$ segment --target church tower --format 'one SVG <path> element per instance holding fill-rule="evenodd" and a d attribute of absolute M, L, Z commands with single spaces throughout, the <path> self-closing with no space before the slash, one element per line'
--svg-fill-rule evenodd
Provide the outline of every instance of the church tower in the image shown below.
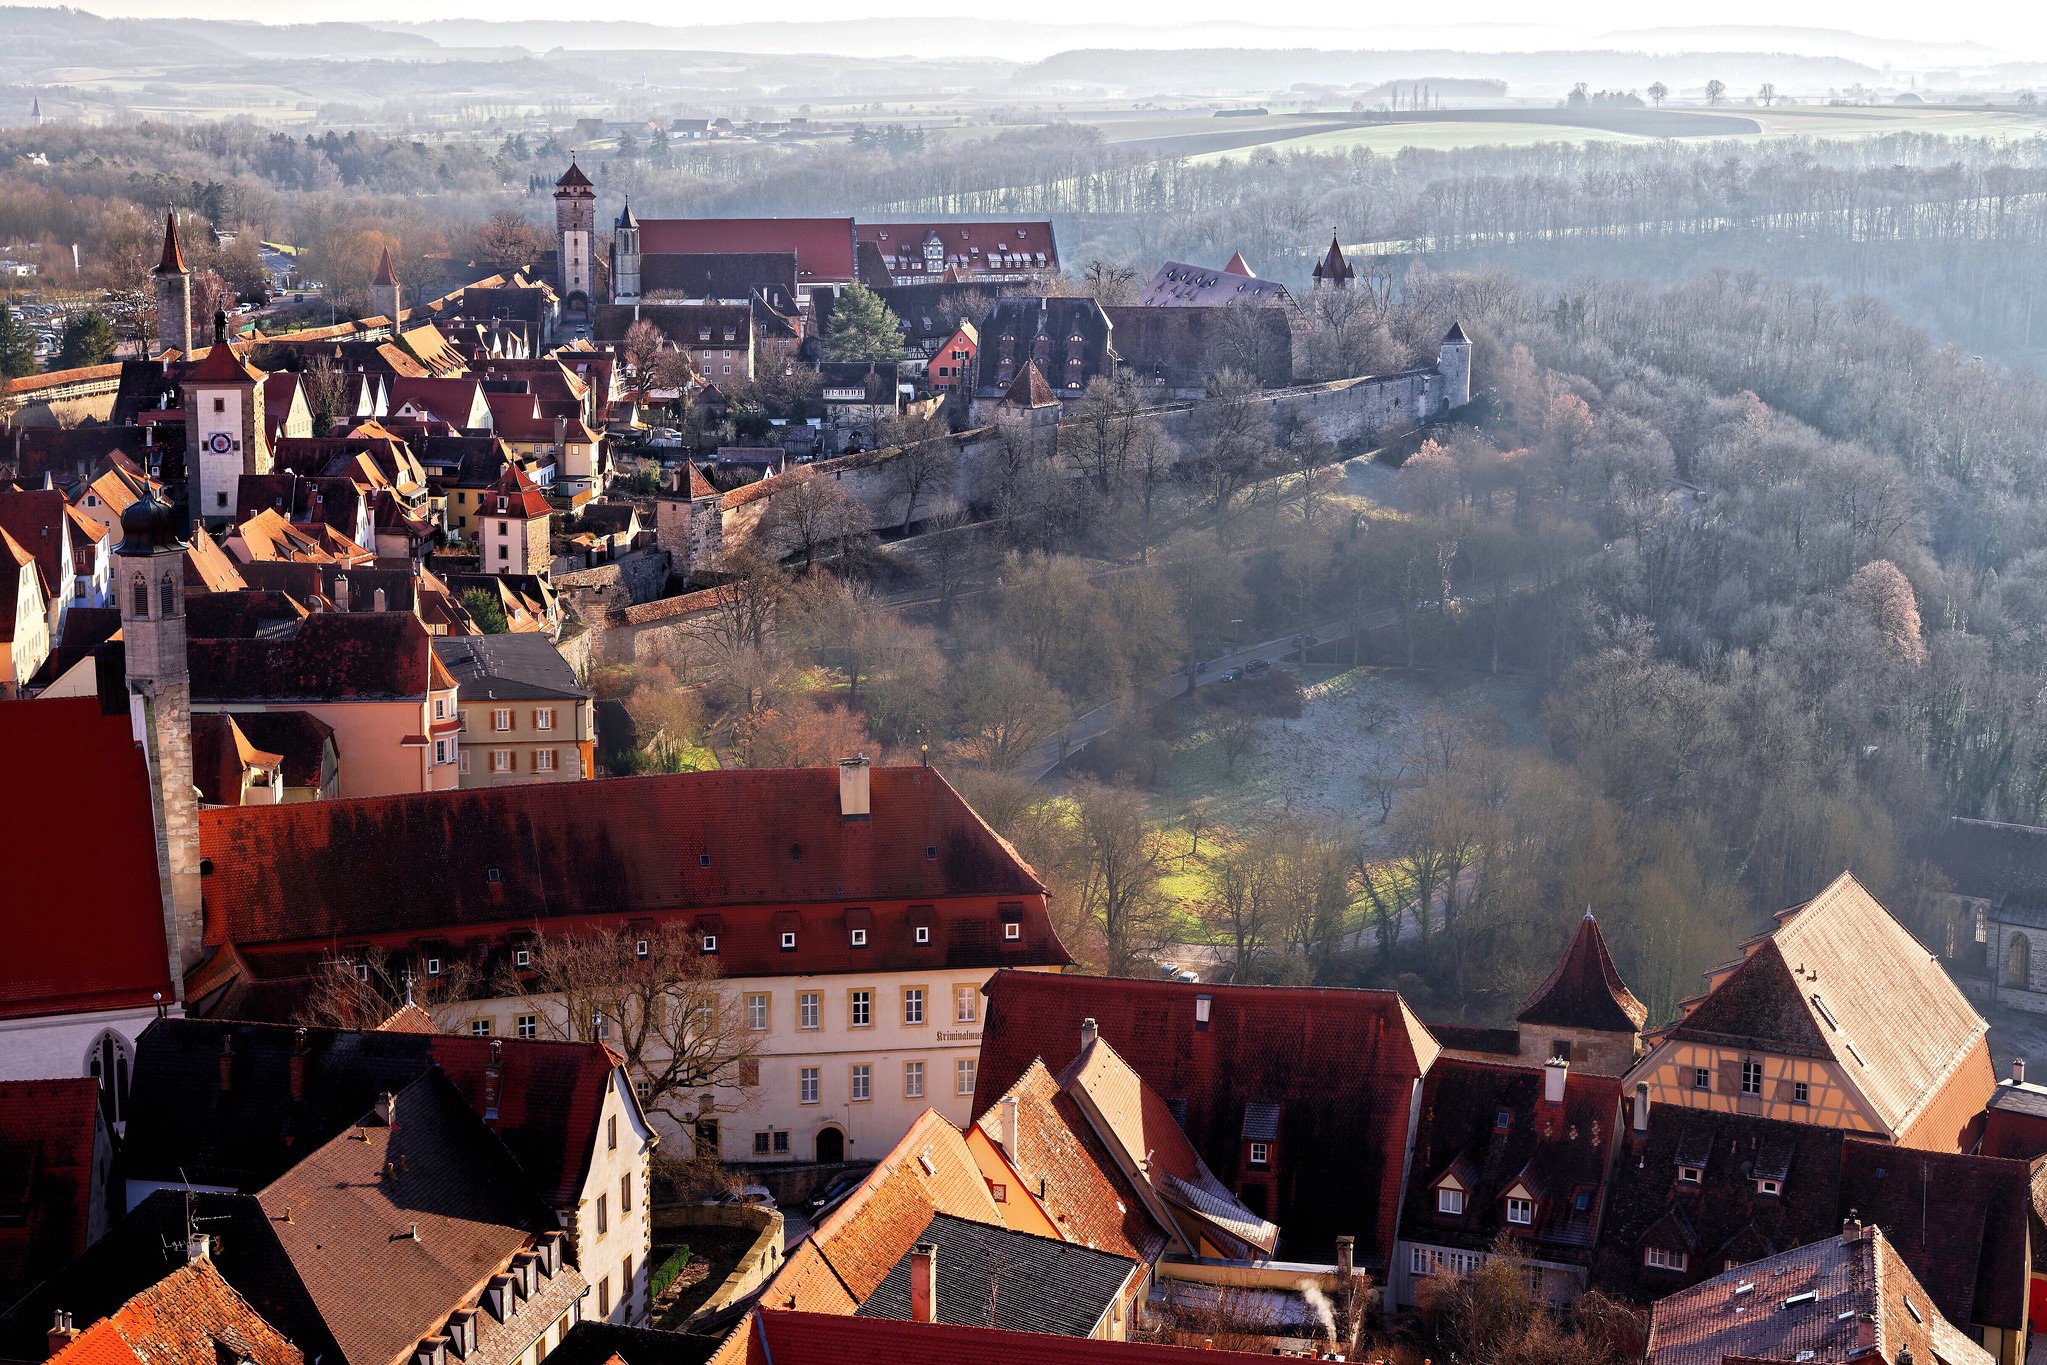
<path fill-rule="evenodd" d="M 577 165 L 572 157 L 571 165 L 558 181 L 555 192 L 557 211 L 557 255 L 559 271 L 559 292 L 565 309 L 587 312 L 592 298 L 594 266 L 595 189 L 593 184 Z"/>
<path fill-rule="evenodd" d="M 272 466 L 264 414 L 264 385 L 267 375 L 244 360 L 227 340 L 226 314 L 216 313 L 214 341 L 203 359 L 188 367 L 180 379 L 185 409 L 189 512 L 202 523 L 219 523 L 233 518 L 240 480 L 242 474 L 268 474 Z"/>
<path fill-rule="evenodd" d="M 611 252 L 611 285 L 613 302 L 621 304 L 637 304 L 641 298 L 641 267 L 640 226 L 630 207 L 628 198 L 616 222 Z"/>
<path fill-rule="evenodd" d="M 179 538 L 176 510 L 147 490 L 121 514 L 122 540 L 116 548 L 114 578 L 119 607 L 130 710 L 149 770 L 172 976 L 181 994 L 184 975 L 199 959 L 204 939 L 197 795 L 192 781 L 191 704 L 183 580 L 185 544 Z"/>
<path fill-rule="evenodd" d="M 386 246 L 382 250 L 379 263 L 370 287 L 371 310 L 373 314 L 380 315 L 390 320 L 395 334 L 401 314 L 401 286 L 396 276 L 390 248 Z"/>
<path fill-rule="evenodd" d="M 185 264 L 177 232 L 175 212 L 167 213 L 164 241 L 160 263 L 152 273 L 155 301 L 155 322 L 160 347 L 177 349 L 182 354 L 189 354 L 194 348 L 191 275 Z"/>

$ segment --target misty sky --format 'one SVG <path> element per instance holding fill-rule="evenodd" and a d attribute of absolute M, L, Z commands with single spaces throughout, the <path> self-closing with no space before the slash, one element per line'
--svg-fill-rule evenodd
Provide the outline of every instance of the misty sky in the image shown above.
<path fill-rule="evenodd" d="M 1580 44 L 1613 31 L 1687 25 L 1769 25 L 1848 29 L 1865 36 L 1931 43 L 1977 42 L 2016 57 L 2047 60 L 2047 6 L 2020 0 L 1970 0 L 1934 7 L 1904 0 L 1721 0 L 1646 7 L 1633 0 L 1586 0 L 1546 13 L 1533 25 L 1527 0 L 1466 0 L 1455 9 L 1458 33 L 1434 26 L 1448 15 L 1441 9 L 1418 12 L 1419 24 L 1366 27 L 1364 17 L 1335 19 L 1347 31 L 1331 32 L 1333 9 L 1323 0 L 1290 0 L 1247 7 L 1239 0 L 1127 0 L 1109 7 L 1092 0 L 1043 0 L 1014 22 L 1159 25 L 1162 45 L 1173 45 L 1172 31 L 1191 22 L 1231 21 L 1320 30 L 1328 35 L 1323 45 L 1349 48 L 1454 45 L 1465 49 L 1535 48 Z M 108 15 L 215 17 L 283 22 L 316 20 L 497 19 L 564 19 L 579 11 L 550 0 L 311 0 L 280 6 L 273 0 L 71 0 L 77 7 Z M 595 17 L 638 20 L 674 26 L 741 21 L 801 21 L 925 15 L 930 11 L 905 0 L 783 0 L 774 6 L 698 9 L 650 0 L 614 0 L 580 10 Z M 991 22 L 985 16 L 968 20 L 968 29 L 986 32 Z M 1473 32 L 1472 25 L 1497 25 L 1498 32 Z"/>

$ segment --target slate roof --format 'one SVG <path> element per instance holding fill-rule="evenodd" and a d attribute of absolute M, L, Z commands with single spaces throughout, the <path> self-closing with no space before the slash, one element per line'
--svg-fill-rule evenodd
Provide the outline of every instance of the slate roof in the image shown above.
<path fill-rule="evenodd" d="M 461 688 L 461 700 L 588 699 L 591 693 L 579 683 L 573 669 L 545 634 L 502 634 L 481 636 L 452 636 L 435 638 L 433 646 L 436 655 Z"/>
<path fill-rule="evenodd" d="M 1626 987 L 1613 963 L 1596 921 L 1589 909 L 1578 924 L 1565 953 L 1547 979 L 1527 998 L 1516 1018 L 1518 1023 L 1631 1033 L 1640 1029 L 1647 1017 L 1647 1009 Z"/>
<path fill-rule="evenodd" d="M 2004 1080 L 1997 1085 L 1986 1105 L 1988 1109 L 2012 1112 L 2030 1117 L 2047 1119 L 2047 1087 L 2029 1083 L 2018 1084 Z"/>
<path fill-rule="evenodd" d="M 1218 307 L 1239 302 L 1259 306 L 1292 303 L 1291 293 L 1277 281 L 1260 279 L 1245 270 L 1218 269 L 1167 260 L 1141 291 L 1138 306 L 1159 307 Z M 1241 256 L 1233 258 L 1232 265 L 1242 265 Z"/>
<path fill-rule="evenodd" d="M 1251 1103 L 1280 1105 L 1283 1158 L 1275 1208 L 1268 1214 L 1283 1231 L 1280 1252 L 1300 1260 L 1328 1254 L 1337 1235 L 1356 1235 L 1359 1260 L 1383 1266 L 1392 1249 L 1415 1083 L 1439 1055 L 1434 1041 L 1395 992 L 1192 984 L 1003 971 L 990 980 L 974 1109 L 985 1112 L 1037 1058 L 1060 1071 L 1080 1052 L 1082 1020 L 1095 1017 L 1100 1032 L 1159 1097 L 1187 1101 L 1186 1135 L 1203 1160 L 1226 1181 L 1238 1175 L 1244 1108 Z M 1196 1027 L 1196 997 L 1211 998 L 1210 1025 Z M 1342 1145 L 1327 1141 L 1329 1132 L 1347 1135 Z"/>
<path fill-rule="evenodd" d="M 1980 1111 L 1996 1080 L 1974 1062 L 1983 1051 L 1988 1026 L 1930 953 L 1846 872 L 1812 900 L 1779 914 L 1779 927 L 1755 943 L 1746 959 L 1668 1030 L 1668 1036 L 1707 1042 L 1747 1041 L 1769 1050 L 1830 1058 L 1868 1101 L 1878 1119 L 1896 1135 L 1942 1104 L 1951 1084 L 1969 1091 L 1958 1100 L 1968 1112 Z"/>
<path fill-rule="evenodd" d="M 304 1355 L 229 1285 L 209 1259 L 191 1261 L 134 1296 L 111 1315 L 96 1322 L 50 1359 L 63 1365 L 221 1365 L 224 1359 L 240 1365 L 303 1365 Z"/>
<path fill-rule="evenodd" d="M 1593 1233 L 1601 1216 L 1608 1167 L 1613 1157 L 1620 1092 L 1619 1078 L 1568 1074 L 1561 1105 L 1546 1104 L 1546 1068 L 1444 1058 L 1434 1065 L 1423 1083 L 1422 1114 L 1415 1136 L 1414 1163 L 1400 1228 L 1404 1240 L 1485 1250 L 1503 1233 L 1528 1241 L 1545 1260 L 1584 1263 L 1590 1260 Z M 1454 1166 L 1466 1195 L 1463 1213 L 1449 1216 L 1438 1212 L 1435 1183 Z M 1532 1225 L 1521 1226 L 1506 1222 L 1504 1197 L 1518 1183 L 1537 1201 Z"/>
<path fill-rule="evenodd" d="M 1824 1365 L 1856 1359 L 1898 1360 L 1907 1348 L 1915 1361 L 1953 1365 L 1990 1365 L 1993 1357 L 1932 1310 L 1924 1291 L 1880 1231 L 1861 1228 L 1727 1273 L 1655 1304 L 1647 1353 L 1648 1365 L 1720 1365 L 1728 1358 L 1808 1361 Z"/>
<path fill-rule="evenodd" d="M 546 1356 L 558 1365 L 605 1365 L 615 1357 L 626 1365 L 704 1365 L 724 1342 L 724 1336 L 630 1327 L 586 1318 L 578 1322 Z"/>
<path fill-rule="evenodd" d="M 977 356 L 976 396 L 986 398 L 1002 397 L 1027 363 L 1036 363 L 1052 392 L 1079 396 L 1089 379 L 1113 373 L 1112 325 L 1099 303 L 1091 297 L 1041 297 L 1020 296 L 1000 299 L 978 326 L 980 346 Z"/>
<path fill-rule="evenodd" d="M 2027 1246 L 2027 1214 L 2030 1203 L 2030 1169 L 2025 1162 L 1953 1153 L 1936 1153 L 1854 1140 L 1845 1143 L 1839 1206 L 1844 1217 L 1852 1212 L 1882 1231 L 1949 1320 L 1961 1325 L 1986 1324 L 2016 1332 L 2024 1321 L 2030 1264 Z"/>
<path fill-rule="evenodd" d="M 891 963 L 1001 962 L 1060 965 L 1068 960 L 1041 908 L 1025 908 L 1043 890 L 1034 872 L 930 768 L 873 768 L 870 820 L 840 818 L 837 769 L 740 770 L 387 796 L 201 814 L 202 849 L 215 863 L 207 894 L 208 940 L 256 944 L 392 931 L 416 935 L 456 926 L 665 911 L 711 916 L 723 908 L 801 906 L 798 950 L 784 954 L 765 919 L 749 934 L 750 919 L 730 918 L 718 949 L 726 975 L 884 969 Z M 933 911 L 939 899 L 1018 896 L 1022 938 L 1002 940 L 995 912 Z M 842 923 L 847 905 L 874 905 L 869 947 L 853 949 Z M 914 945 L 912 927 L 920 918 L 933 929 L 929 945 Z"/>
<path fill-rule="evenodd" d="M 402 1089 L 437 1067 L 479 1115 L 491 1104 L 485 1094 L 486 1071 L 495 1056 L 500 1073 L 493 1130 L 550 1205 L 564 1208 L 578 1200 L 597 1141 L 599 1119 L 618 1061 L 602 1044 L 337 1029 L 205 1019 L 171 1019 L 154 1022 L 138 1039 L 128 1114 L 127 1174 L 131 1178 L 177 1181 L 247 1190 L 260 1189 L 313 1149 L 353 1125 L 383 1091 Z"/>
<path fill-rule="evenodd" d="M 1646 1137 L 1636 1138 L 1631 1127 L 1610 1176 L 1591 1280 L 1593 1287 L 1640 1303 L 1712 1276 L 1728 1259 L 1745 1260 L 1810 1244 L 1839 1232 L 1843 1130 L 1658 1104 L 1651 1109 Z M 1649 1246 L 1686 1254 L 1689 1263 L 1683 1273 L 1646 1268 L 1642 1257 Z M 1765 1196 L 1756 1187 L 1759 1164 L 1783 1172 L 1781 1194 Z M 1680 1165 L 1699 1168 L 1702 1179 L 1696 1187 L 1677 1180 Z"/>
<path fill-rule="evenodd" d="M 688 298 L 723 300 L 750 300 L 757 289 L 793 307 L 798 274 L 797 253 L 790 251 L 645 253 L 643 241 L 641 282 L 643 295 L 659 293 L 678 294 Z"/>
<path fill-rule="evenodd" d="M 94 1220 L 94 1176 L 96 1141 L 99 1130 L 98 1082 L 90 1078 L 0 1081 L 0 1303 L 9 1302 L 25 1285 L 32 1285 L 85 1250 Z"/>
<path fill-rule="evenodd" d="M 34 774 L 35 800 L 14 801 L 0 828 L 0 864 L 8 868 L 8 946 L 0 958 L 0 1019 L 149 1006 L 153 996 L 173 998 L 154 837 L 148 775 L 127 714 L 104 715 L 96 697 L 0 702 L 0 750 L 17 773 Z M 91 894 L 82 894 L 76 860 L 60 853 L 77 845 L 79 812 L 92 811 Z"/>
<path fill-rule="evenodd" d="M 936 1246 L 936 1318 L 943 1323 L 1083 1337 L 1089 1337 L 1139 1266 L 1130 1259 L 1074 1244 L 938 1213 L 919 1231 L 915 1241 Z M 895 1263 L 855 1313 L 859 1317 L 907 1320 L 910 1315 L 910 1254 Z"/>

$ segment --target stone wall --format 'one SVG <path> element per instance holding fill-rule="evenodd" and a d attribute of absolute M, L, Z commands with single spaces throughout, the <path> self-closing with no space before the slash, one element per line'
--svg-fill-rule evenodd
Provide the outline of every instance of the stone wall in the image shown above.
<path fill-rule="evenodd" d="M 554 576 L 554 586 L 561 602 L 584 622 L 595 628 L 609 615 L 633 605 L 654 601 L 666 591 L 670 570 L 669 555 L 658 548 L 633 551 L 605 564 Z"/>

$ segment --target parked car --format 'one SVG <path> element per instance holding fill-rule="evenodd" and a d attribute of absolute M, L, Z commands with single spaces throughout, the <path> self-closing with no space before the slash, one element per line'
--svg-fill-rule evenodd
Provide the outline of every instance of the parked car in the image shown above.
<path fill-rule="evenodd" d="M 1232 667 L 1224 672 L 1219 678 L 1219 682 L 1230 683 L 1239 680 L 1243 675 L 1242 668 Z"/>
<path fill-rule="evenodd" d="M 814 1224 L 842 1202 L 863 1183 L 869 1173 L 868 1169 L 842 1172 L 826 1184 L 810 1202 L 810 1218 Z"/>
<path fill-rule="evenodd" d="M 776 1209 L 776 1202 L 771 1192 L 764 1185 L 750 1184 L 726 1192 L 716 1198 L 715 1203 L 734 1205 L 750 1205 L 766 1209 Z"/>
<path fill-rule="evenodd" d="M 1272 666 L 1269 660 L 1257 659 L 1249 662 L 1245 665 L 1243 671 L 1246 676 L 1256 676 L 1269 671 Z"/>

